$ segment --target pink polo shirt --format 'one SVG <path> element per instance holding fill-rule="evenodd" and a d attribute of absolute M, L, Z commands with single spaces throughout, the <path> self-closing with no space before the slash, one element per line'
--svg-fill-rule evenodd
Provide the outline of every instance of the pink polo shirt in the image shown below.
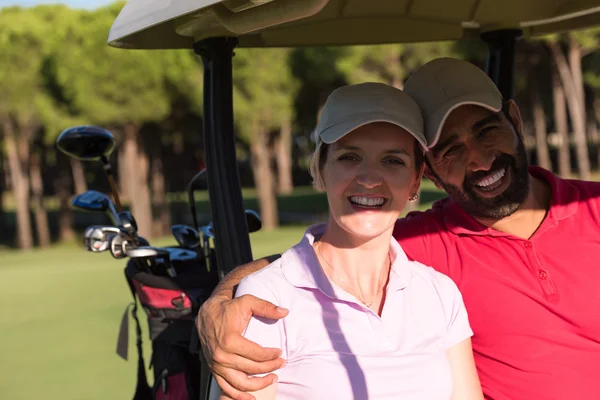
<path fill-rule="evenodd" d="M 286 318 L 275 321 L 253 316 L 245 333 L 245 337 L 263 346 L 283 349 L 282 357 L 288 361 L 283 368 L 275 372 L 279 378 L 277 392 L 277 399 L 409 399 L 413 400 L 450 399 L 452 390 L 451 370 L 446 355 L 446 349 L 470 337 L 472 333 L 460 293 L 451 279 L 429 267 L 408 259 L 399 244 L 393 238 L 390 244 L 392 263 L 386 301 L 381 316 L 364 306 L 354 297 L 329 280 L 323 272 L 312 246 L 315 237 L 322 235 L 325 225 L 316 225 L 307 230 L 302 241 L 284 253 L 282 257 L 265 268 L 243 279 L 235 295 L 251 294 L 291 310 Z"/>
<path fill-rule="evenodd" d="M 499 400 L 530 399 L 534 400 L 575 399 L 600 399 L 600 183 L 561 179 L 538 167 L 530 167 L 530 174 L 547 182 L 552 194 L 550 209 L 542 224 L 529 240 L 523 239 L 482 226 L 451 200 L 440 200 L 430 211 L 415 213 L 397 223 L 394 235 L 410 258 L 432 266 L 453 279 L 462 293 L 474 334 L 472 341 L 475 359 L 484 393 L 488 399 Z"/>

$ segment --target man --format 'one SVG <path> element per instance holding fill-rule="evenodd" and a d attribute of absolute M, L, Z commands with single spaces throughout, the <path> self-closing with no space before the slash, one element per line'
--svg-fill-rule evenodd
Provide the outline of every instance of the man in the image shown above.
<path fill-rule="evenodd" d="M 600 293 L 600 268 L 595 260 L 600 254 L 600 183 L 564 180 L 538 167 L 528 166 L 523 140 L 523 126 L 518 107 L 513 100 L 505 101 L 491 80 L 478 68 L 464 61 L 442 58 L 424 65 L 407 80 L 404 90 L 418 102 L 424 117 L 429 150 L 426 155 L 428 177 L 450 196 L 434 204 L 431 210 L 413 213 L 396 223 L 394 235 L 409 257 L 451 276 L 462 293 L 474 334 L 472 341 L 475 359 L 484 393 L 489 399 L 600 399 Z M 282 365 L 278 349 L 264 349 L 240 336 L 252 314 L 276 319 L 284 317 L 289 310 L 279 310 L 272 304 L 247 296 L 232 300 L 234 287 L 242 277 L 267 265 L 269 260 L 262 259 L 238 268 L 223 281 L 200 311 L 198 327 L 207 359 L 222 390 L 234 399 L 252 399 L 247 393 L 269 385 L 274 375 L 248 378 L 247 374 L 269 373 Z"/>

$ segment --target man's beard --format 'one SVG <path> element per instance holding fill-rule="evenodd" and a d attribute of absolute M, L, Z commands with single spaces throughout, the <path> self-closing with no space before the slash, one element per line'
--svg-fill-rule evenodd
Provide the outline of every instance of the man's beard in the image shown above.
<path fill-rule="evenodd" d="M 488 171 L 478 171 L 466 177 L 464 181 L 462 190 L 456 186 L 441 182 L 440 183 L 451 198 L 459 204 L 462 209 L 475 218 L 498 220 L 509 216 L 518 210 L 527 197 L 529 189 L 529 175 L 526 151 L 523 141 L 519 141 L 516 157 L 506 154 L 499 155 Z M 486 198 L 479 195 L 474 188 L 476 182 L 487 176 L 503 169 L 507 169 L 505 173 L 511 181 L 506 189 L 499 195 L 493 198 Z"/>

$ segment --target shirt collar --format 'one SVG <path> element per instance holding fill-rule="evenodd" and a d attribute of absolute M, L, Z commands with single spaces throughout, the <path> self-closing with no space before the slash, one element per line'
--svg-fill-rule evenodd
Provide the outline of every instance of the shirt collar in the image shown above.
<path fill-rule="evenodd" d="M 538 234 L 545 230 L 557 225 L 559 221 L 569 217 L 576 213 L 580 195 L 578 188 L 570 183 L 569 181 L 558 177 L 549 171 L 537 166 L 529 166 L 529 174 L 534 177 L 544 180 L 548 183 L 551 189 L 551 199 L 550 208 L 547 216 L 537 232 Z M 499 236 L 510 236 L 509 234 L 492 229 L 483 225 L 477 221 L 466 212 L 455 202 L 449 199 L 445 199 L 433 208 L 441 208 L 447 229 L 456 234 Z"/>
<path fill-rule="evenodd" d="M 329 297 L 346 301 L 356 302 L 356 298 L 331 282 L 322 270 L 313 246 L 314 241 L 324 233 L 327 224 L 312 225 L 306 230 L 302 240 L 296 245 L 282 254 L 281 261 L 283 275 L 293 285 L 300 288 L 318 289 Z M 390 252 L 392 263 L 387 291 L 397 291 L 406 288 L 412 275 L 409 260 L 399 244 L 391 237 L 390 242 Z"/>

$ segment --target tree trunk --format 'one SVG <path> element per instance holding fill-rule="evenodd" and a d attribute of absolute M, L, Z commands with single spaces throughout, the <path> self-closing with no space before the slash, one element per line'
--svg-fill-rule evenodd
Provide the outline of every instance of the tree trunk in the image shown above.
<path fill-rule="evenodd" d="M 553 75 L 553 98 L 555 125 L 555 129 L 559 137 L 558 160 L 558 172 L 561 177 L 565 178 L 569 178 L 571 174 L 570 140 L 567 121 L 566 102 L 563 88 L 557 71 L 554 68 Z"/>
<path fill-rule="evenodd" d="M 269 150 L 267 144 L 266 132 L 260 132 L 255 135 L 251 145 L 252 161 L 252 170 L 260 206 L 260 213 L 264 230 L 268 231 L 274 229 L 279 225 L 277 199 L 274 184 L 274 178 L 270 163 Z"/>
<path fill-rule="evenodd" d="M 87 189 L 87 183 L 85 177 L 85 173 L 83 167 L 82 162 L 73 158 L 70 158 L 71 170 L 72 170 L 73 180 L 75 188 L 75 193 L 77 194 L 84 193 Z"/>
<path fill-rule="evenodd" d="M 162 159 L 159 154 L 155 154 L 152 160 L 152 182 L 153 202 L 158 212 L 158 219 L 155 223 L 155 228 L 154 233 L 158 236 L 164 236 L 170 231 L 170 213 L 169 204 L 166 197 L 165 179 Z"/>
<path fill-rule="evenodd" d="M 585 114 L 584 110 L 585 104 L 582 105 L 578 87 L 577 89 L 576 84 L 578 78 L 574 75 L 581 74 L 581 70 L 575 71 L 570 68 L 562 51 L 557 43 L 550 43 L 556 66 L 560 75 L 566 97 L 574 133 L 580 178 L 584 180 L 590 180 L 591 176 L 589 159 L 585 129 Z M 581 52 L 578 46 L 574 50 L 571 47 L 570 51 L 577 51 Z M 575 56 L 570 55 L 570 58 L 575 58 Z"/>
<path fill-rule="evenodd" d="M 31 198 L 36 224 L 36 229 L 39 246 L 43 248 L 49 247 L 51 243 L 51 239 L 47 213 L 44 207 L 44 195 L 43 182 L 41 172 L 41 157 L 39 151 L 34 151 L 30 156 L 30 170 Z"/>
<path fill-rule="evenodd" d="M 24 168 L 25 164 L 20 160 L 18 147 L 13 124 L 8 118 L 2 121 L 10 172 L 13 191 L 16 203 L 17 225 L 17 246 L 21 249 L 31 249 L 33 246 L 32 229 L 31 224 L 29 194 L 29 181 L 28 176 Z"/>
<path fill-rule="evenodd" d="M 533 117 L 535 129 L 536 144 L 536 148 L 538 164 L 541 167 L 548 170 L 552 170 L 548 146 L 547 135 L 547 126 L 543 106 L 535 77 L 532 77 L 531 81 L 533 86 L 531 90 L 533 110 Z"/>
<path fill-rule="evenodd" d="M 61 169 L 58 177 L 54 181 L 54 186 L 57 197 L 58 197 L 60 206 L 58 222 L 59 234 L 59 240 L 62 242 L 70 242 L 74 240 L 75 236 L 73 227 L 74 223 L 73 209 L 71 207 L 71 194 L 69 188 L 70 181 L 68 171 L 65 169 Z"/>
<path fill-rule="evenodd" d="M 5 225 L 4 201 L 4 193 L 6 189 L 6 185 L 7 183 L 5 179 L 5 173 L 4 156 L 2 151 L 0 151 L 0 232 L 6 232 Z M 0 239 L 2 236 L 0 233 Z"/>
<path fill-rule="evenodd" d="M 128 182 L 126 183 L 130 196 L 129 200 L 131 207 L 131 211 L 138 225 L 138 234 L 148 239 L 152 238 L 152 217 L 150 197 L 150 192 L 148 182 L 148 157 L 138 144 L 138 129 L 134 124 L 130 123 L 125 126 L 125 140 L 124 147 L 125 159 L 127 166 Z"/>
<path fill-rule="evenodd" d="M 586 115 L 586 107 L 584 86 L 581 61 L 583 56 L 581 47 L 573 34 L 574 33 L 568 33 L 569 41 L 569 64 L 578 100 L 581 107 L 581 117 L 585 127 Z"/>
<path fill-rule="evenodd" d="M 281 194 L 291 194 L 293 190 L 292 167 L 291 155 L 292 149 L 292 133 L 291 122 L 289 119 L 285 119 L 282 124 L 280 131 L 280 135 L 277 142 L 276 151 L 278 174 L 278 192 Z"/>
<path fill-rule="evenodd" d="M 599 139 L 599 133 L 596 118 L 592 117 L 588 119 L 587 126 L 588 137 L 590 141 L 596 150 L 592 153 L 594 154 L 590 156 L 590 160 L 593 167 L 598 168 L 600 155 L 598 153 Z"/>

